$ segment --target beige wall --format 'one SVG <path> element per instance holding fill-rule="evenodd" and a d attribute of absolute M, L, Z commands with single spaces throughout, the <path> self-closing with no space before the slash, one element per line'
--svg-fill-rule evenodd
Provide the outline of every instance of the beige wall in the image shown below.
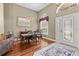
<path fill-rule="evenodd" d="M 39 25 L 39 18 L 40 18 L 42 14 L 46 13 L 49 17 L 48 30 L 48 36 L 46 36 L 54 39 L 55 39 L 55 24 L 56 12 L 56 8 L 57 8 L 56 4 L 52 3 L 54 4 L 51 4 L 46 7 L 39 12 L 37 13 L 27 8 L 22 7 L 14 4 L 4 4 L 4 16 L 5 22 L 4 20 L 5 24 L 5 33 L 9 32 L 7 31 L 13 31 L 11 32 L 17 33 L 22 30 L 25 30 L 25 27 L 18 27 L 16 24 L 16 20 L 18 19 L 15 19 L 19 16 L 34 16 L 35 18 L 31 23 L 31 27 L 29 28 L 26 27 L 26 29 L 31 30 L 35 30 L 40 27 L 38 27 Z M 38 19 L 38 20 L 37 21 L 37 19 Z"/>
<path fill-rule="evenodd" d="M 37 13 L 29 9 L 19 6 L 15 4 L 10 4 L 6 3 L 8 4 L 4 4 L 4 12 L 5 16 L 4 14 L 5 24 L 5 33 L 9 31 L 12 31 L 14 33 L 19 33 L 17 32 L 22 31 L 26 29 L 29 30 L 36 30 L 37 28 Z M 30 28 L 26 27 L 20 27 L 16 25 L 17 17 L 19 16 L 24 16 L 22 17 L 27 16 L 33 16 L 34 18 L 35 19 L 31 21 L 31 27 Z"/>
<path fill-rule="evenodd" d="M 4 14 L 4 9 L 3 4 L 0 4 L 0 33 L 4 33 L 4 16 L 3 18 Z"/>
<path fill-rule="evenodd" d="M 49 17 L 48 30 L 48 37 L 55 39 L 55 23 L 56 11 L 56 7 L 57 9 L 56 4 L 52 3 L 54 4 L 51 4 L 49 5 L 38 13 L 39 14 L 39 18 L 40 18 L 42 14 L 43 15 L 45 12 Z"/>

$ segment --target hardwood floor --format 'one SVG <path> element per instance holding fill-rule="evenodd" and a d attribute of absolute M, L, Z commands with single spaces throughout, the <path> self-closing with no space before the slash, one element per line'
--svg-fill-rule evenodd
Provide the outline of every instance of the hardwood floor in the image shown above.
<path fill-rule="evenodd" d="M 23 42 L 17 41 L 12 48 L 13 49 L 5 54 L 7 56 L 32 56 L 34 52 L 49 45 L 55 42 L 53 41 L 52 41 L 45 39 L 41 39 L 41 40 L 36 43 L 36 42 L 31 41 L 31 43 L 29 44 L 25 42 Z"/>

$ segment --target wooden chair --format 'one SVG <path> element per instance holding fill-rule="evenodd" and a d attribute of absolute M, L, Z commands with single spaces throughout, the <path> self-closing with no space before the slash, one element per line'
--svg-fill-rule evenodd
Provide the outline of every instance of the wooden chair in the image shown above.
<path fill-rule="evenodd" d="M 40 31 L 35 31 L 35 36 L 38 41 L 41 39 L 42 39 L 42 35 Z"/>

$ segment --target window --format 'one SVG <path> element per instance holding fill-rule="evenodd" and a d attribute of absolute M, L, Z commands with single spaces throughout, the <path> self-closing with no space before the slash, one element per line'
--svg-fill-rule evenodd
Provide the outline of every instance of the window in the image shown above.
<path fill-rule="evenodd" d="M 48 35 L 48 16 L 45 17 L 40 19 L 40 29 L 42 33 L 42 34 L 47 35 Z"/>

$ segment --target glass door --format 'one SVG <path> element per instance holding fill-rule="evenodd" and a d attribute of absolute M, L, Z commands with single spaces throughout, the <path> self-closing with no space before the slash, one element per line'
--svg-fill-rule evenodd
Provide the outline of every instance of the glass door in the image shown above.
<path fill-rule="evenodd" d="M 60 41 L 60 40 L 64 39 L 61 37 L 63 36 L 62 33 L 62 17 L 57 17 L 55 21 L 56 23 L 55 24 L 56 28 L 55 26 L 56 30 L 55 29 L 56 33 L 55 31 L 56 36 L 56 40 Z"/>
<path fill-rule="evenodd" d="M 63 39 L 69 42 L 73 42 L 73 16 L 67 16 L 69 17 L 64 17 L 63 20 Z"/>

